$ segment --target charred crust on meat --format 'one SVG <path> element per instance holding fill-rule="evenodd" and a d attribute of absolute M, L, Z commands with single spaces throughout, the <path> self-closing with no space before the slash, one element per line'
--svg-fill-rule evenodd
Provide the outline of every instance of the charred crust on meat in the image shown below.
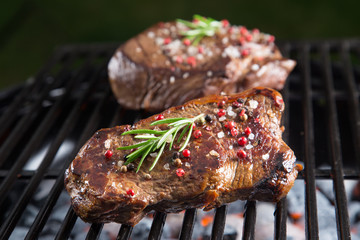
<path fill-rule="evenodd" d="M 226 118 L 235 122 L 239 136 L 246 136 L 245 130 L 248 126 L 251 130 L 246 146 L 240 146 L 236 137 L 229 134 L 230 130 L 222 127 L 223 122 L 213 112 L 219 107 L 215 104 L 224 98 L 221 96 L 214 96 L 193 100 L 181 106 L 171 108 L 161 113 L 165 118 L 178 117 L 192 117 L 203 114 L 211 116 L 211 120 L 204 125 L 198 124 L 196 128 L 202 130 L 202 136 L 197 139 L 191 136 L 190 143 L 187 147 L 191 152 L 191 158 L 173 158 L 178 156 L 175 147 L 171 150 L 165 148 L 155 168 L 149 173 L 150 166 L 154 159 L 150 156 L 144 160 L 139 172 L 135 172 L 139 159 L 127 165 L 127 172 L 121 172 L 123 162 L 119 165 L 104 159 L 105 141 L 111 139 L 113 155 L 113 159 L 123 159 L 131 150 L 115 150 L 117 147 L 131 145 L 140 141 L 132 135 L 121 135 L 129 127 L 123 126 L 99 130 L 81 149 L 65 174 L 65 186 L 71 197 L 75 212 L 84 220 L 90 222 L 109 222 L 113 221 L 125 224 L 133 225 L 140 221 L 142 217 L 152 210 L 156 210 L 164 212 L 178 212 L 185 209 L 205 207 L 206 210 L 237 200 L 247 200 L 278 201 L 287 194 L 294 182 L 300 168 L 294 167 L 295 157 L 291 149 L 282 141 L 280 124 L 282 108 L 274 107 L 273 99 L 281 95 L 274 90 L 262 88 L 255 88 L 236 95 L 229 95 L 224 109 L 228 109 L 237 98 L 259 101 L 252 117 L 247 121 L 242 122 L 238 116 L 242 108 L 232 108 L 235 114 L 232 119 L 227 113 Z M 155 117 L 149 117 L 133 125 L 133 129 L 149 129 Z M 246 150 L 246 158 L 240 159 L 236 152 L 240 149 Z M 187 173 L 181 177 L 176 175 L 176 170 L 180 167 Z M 125 193 L 128 189 L 132 189 L 136 194 L 130 197 Z M 273 119 L 269 119 L 267 111 L 273 112 Z M 254 117 L 261 119 L 259 123 L 255 122 Z M 181 143 L 176 143 L 178 150 Z M 223 137 L 217 134 L 223 132 Z M 146 175 L 151 173 L 151 179 Z M 161 128 L 166 129 L 166 125 Z"/>

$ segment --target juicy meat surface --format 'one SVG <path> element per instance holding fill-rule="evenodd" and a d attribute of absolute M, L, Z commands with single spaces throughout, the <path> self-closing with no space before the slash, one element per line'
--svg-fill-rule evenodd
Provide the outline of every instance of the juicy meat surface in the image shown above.
<path fill-rule="evenodd" d="M 260 32 L 256 29 L 248 30 L 243 26 L 234 26 L 230 25 L 222 26 L 213 37 L 204 37 L 198 45 L 186 44 L 181 33 L 187 28 L 180 23 L 168 22 L 155 25 L 127 41 L 119 47 L 111 59 L 108 65 L 109 80 L 114 94 L 120 104 L 131 109 L 144 109 L 148 111 L 160 111 L 164 109 L 182 104 L 192 99 L 223 92 L 229 94 L 260 86 L 274 88 L 279 90 L 283 88 L 286 78 L 295 66 L 295 61 L 283 58 L 275 44 L 273 36 Z"/>
<path fill-rule="evenodd" d="M 130 129 L 168 129 L 167 124 L 149 126 L 157 117 L 153 116 L 133 124 L 98 130 L 81 149 L 65 173 L 65 186 L 71 197 L 72 205 L 75 211 L 85 222 L 114 222 L 135 225 L 150 211 L 177 212 L 191 208 L 203 208 L 207 210 L 241 199 L 246 200 L 277 201 L 286 195 L 294 183 L 300 168 L 295 162 L 294 152 L 281 139 L 282 131 L 280 127 L 281 116 L 284 109 L 284 104 L 281 96 L 277 91 L 266 88 L 254 88 L 238 94 L 226 96 L 209 96 L 188 102 L 184 105 L 170 108 L 162 113 L 165 118 L 184 117 L 193 117 L 205 113 L 205 122 L 196 122 L 195 130 L 201 130 L 202 136 L 198 138 L 192 137 L 186 149 L 190 150 L 190 157 L 185 157 L 180 153 L 181 166 L 174 164 L 173 155 L 177 154 L 176 145 L 171 151 L 167 146 L 154 169 L 148 172 L 155 157 L 148 155 L 137 174 L 134 169 L 122 173 L 121 168 L 125 156 L 130 153 L 130 150 L 117 150 L 118 147 L 132 145 L 141 141 L 132 135 L 120 135 Z M 238 140 L 241 136 L 247 140 L 244 146 L 239 145 Z M 233 122 L 237 132 L 229 130 L 229 122 Z M 179 177 L 176 172 L 180 167 L 186 173 Z M 106 150 L 111 150 L 113 154 L 110 159 L 105 156 Z M 225 116 L 218 117 L 219 108 L 225 110 Z M 247 155 L 238 155 L 239 149 Z M 135 169 L 139 158 L 135 162 Z"/>

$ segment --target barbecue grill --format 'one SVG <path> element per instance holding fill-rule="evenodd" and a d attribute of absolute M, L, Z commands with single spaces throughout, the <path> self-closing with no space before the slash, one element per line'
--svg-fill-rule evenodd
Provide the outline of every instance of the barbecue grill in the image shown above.
<path fill-rule="evenodd" d="M 54 224 L 49 220 L 64 189 L 63 180 L 64 172 L 80 148 L 95 131 L 101 128 L 124 124 L 130 124 L 151 114 L 145 112 L 127 110 L 118 105 L 112 94 L 107 81 L 107 64 L 118 44 L 97 44 L 93 45 L 71 45 L 58 47 L 51 58 L 34 78 L 29 79 L 25 84 L 0 92 L 0 192 L 1 215 L 0 239 L 5 239 L 22 230 L 26 240 L 39 238 L 47 225 Z M 351 239 L 351 233 L 344 179 L 360 180 L 360 149 L 360 39 L 347 39 L 345 40 L 322 41 L 282 42 L 278 43 L 284 55 L 296 60 L 298 64 L 289 77 L 285 87 L 282 91 L 286 107 L 283 119 L 285 128 L 284 139 L 294 151 L 298 159 L 304 163 L 304 171 L 300 173 L 297 181 L 303 181 L 305 185 L 305 228 L 304 237 L 308 239 L 319 239 L 319 223 L 316 198 L 316 180 L 327 179 L 333 181 L 334 202 L 337 226 L 338 239 Z M 276 203 L 274 215 L 274 239 L 287 239 L 287 199 Z M 245 206 L 242 239 L 255 239 L 255 224 L 257 213 L 257 203 L 249 200 Z M 56 239 L 71 239 L 77 217 L 71 207 L 67 205 L 67 213 L 56 228 Z M 228 206 L 217 207 L 212 227 L 211 239 L 223 239 Z M 197 215 L 195 208 L 185 211 L 179 239 L 191 239 L 192 234 Z M 160 239 L 168 214 L 156 212 L 148 235 L 148 239 Z M 85 233 L 86 239 L 98 239 L 103 229 L 104 224 L 88 224 Z M 24 230 L 21 226 L 25 212 L 29 211 L 30 204 L 36 204 L 40 207 L 32 214 L 30 227 Z M 116 239 L 130 239 L 133 228 L 122 224 Z M 43 202 L 36 203 L 39 186 L 48 186 Z M 331 168 L 325 169 L 320 167 L 327 163 Z"/>

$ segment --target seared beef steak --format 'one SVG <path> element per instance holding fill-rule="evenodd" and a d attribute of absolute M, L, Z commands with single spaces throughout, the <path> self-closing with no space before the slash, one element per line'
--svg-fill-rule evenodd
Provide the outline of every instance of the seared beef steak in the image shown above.
<path fill-rule="evenodd" d="M 248 30 L 242 26 L 232 26 L 224 22 L 214 36 L 203 38 L 198 45 L 194 45 L 184 39 L 181 33 L 186 30 L 186 26 L 181 23 L 168 22 L 155 25 L 129 40 L 119 47 L 110 61 L 108 67 L 108 73 L 111 86 L 115 96 L 120 104 L 131 109 L 144 109 L 150 111 L 159 111 L 174 106 L 182 104 L 191 99 L 224 92 L 228 94 L 259 86 L 282 89 L 289 72 L 295 67 L 295 61 L 283 58 L 280 52 L 274 43 L 274 37 L 268 34 L 261 33 L 258 29 Z"/>
<path fill-rule="evenodd" d="M 204 121 L 196 123 L 194 131 L 199 130 L 201 136 L 192 136 L 186 148 L 190 154 L 178 153 L 175 147 L 170 152 L 167 144 L 154 169 L 148 172 L 155 156 L 148 155 L 137 174 L 128 164 L 128 170 L 124 173 L 123 160 L 131 150 L 117 150 L 118 147 L 132 145 L 141 141 L 132 135 L 120 135 L 132 129 L 160 129 L 165 130 L 170 127 L 166 124 L 151 126 L 157 117 L 156 115 L 140 121 L 132 126 L 128 125 L 99 130 L 81 149 L 65 174 L 65 186 L 71 197 L 74 210 L 84 220 L 90 222 L 116 222 L 133 225 L 140 221 L 145 214 L 152 210 L 167 212 L 176 212 L 191 208 L 203 208 L 207 210 L 239 199 L 246 200 L 277 201 L 286 195 L 296 179 L 299 167 L 294 165 L 295 159 L 294 153 L 281 139 L 282 132 L 279 125 L 284 105 L 280 94 L 274 90 L 266 88 L 255 88 L 236 95 L 224 96 L 210 96 L 191 101 L 184 105 L 170 108 L 162 113 L 165 118 L 192 117 L 204 114 Z M 112 151 L 112 155 L 107 154 L 108 149 Z M 139 158 L 134 163 L 136 169 Z M 174 161 L 174 157 L 182 160 Z"/>

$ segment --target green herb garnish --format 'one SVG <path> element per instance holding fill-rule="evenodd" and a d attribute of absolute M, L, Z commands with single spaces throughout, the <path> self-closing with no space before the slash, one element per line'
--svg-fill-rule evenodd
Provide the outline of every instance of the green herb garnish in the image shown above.
<path fill-rule="evenodd" d="M 208 36 L 214 36 L 216 32 L 221 26 L 221 22 L 213 19 L 211 18 L 206 18 L 202 16 L 198 15 L 194 15 L 193 18 L 195 22 L 188 21 L 180 19 L 177 19 L 176 21 L 183 24 L 189 28 L 189 30 L 180 33 L 182 34 L 182 35 L 192 41 L 192 44 L 197 45 L 203 37 Z"/>
<path fill-rule="evenodd" d="M 145 141 L 129 146 L 120 147 L 116 150 L 121 150 L 138 149 L 127 155 L 127 159 L 124 165 L 126 165 L 132 162 L 141 156 L 136 172 L 138 172 L 143 162 L 148 155 L 160 149 L 157 153 L 157 155 L 151 166 L 149 170 L 150 171 L 154 168 L 162 153 L 165 147 L 166 143 L 169 143 L 169 149 L 170 151 L 174 143 L 176 137 L 178 133 L 182 130 L 177 140 L 177 143 L 181 143 L 180 142 L 186 134 L 187 134 L 184 142 L 179 150 L 180 151 L 184 150 L 190 140 L 193 128 L 193 124 L 198 120 L 204 116 L 204 114 L 201 114 L 193 118 L 172 118 L 160 120 L 154 122 L 150 124 L 152 126 L 162 124 L 168 124 L 169 129 L 160 131 L 147 129 L 141 129 L 131 130 L 123 133 L 122 135 L 137 134 L 134 138 L 139 139 L 144 139 Z"/>

